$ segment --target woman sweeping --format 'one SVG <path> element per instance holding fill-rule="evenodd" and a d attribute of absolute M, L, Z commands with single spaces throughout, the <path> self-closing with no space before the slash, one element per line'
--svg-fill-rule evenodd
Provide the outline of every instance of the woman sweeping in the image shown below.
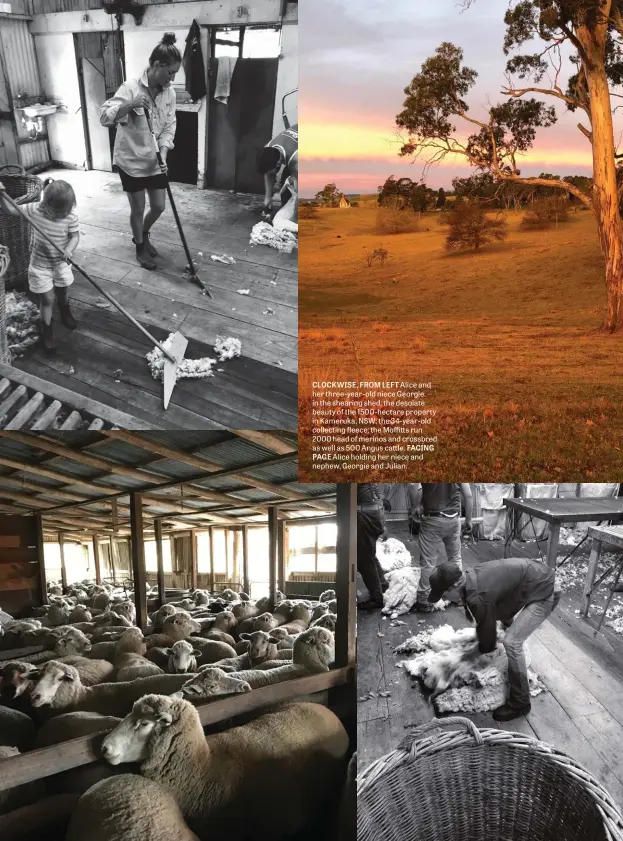
<path fill-rule="evenodd" d="M 146 269 L 154 270 L 157 266 L 153 258 L 157 256 L 157 251 L 150 241 L 150 230 L 165 208 L 167 168 L 166 163 L 168 152 L 173 148 L 176 125 L 176 96 L 172 84 L 181 64 L 181 55 L 175 44 L 176 36 L 167 32 L 151 53 L 148 67 L 139 79 L 125 82 L 114 96 L 100 107 L 100 121 L 103 126 L 117 126 L 113 160 L 119 171 L 123 189 L 127 193 L 131 211 L 131 225 L 138 263 Z M 154 131 L 163 161 L 163 167 L 159 166 L 144 109 L 149 110 Z M 149 199 L 149 210 L 145 215 L 145 191 Z"/>

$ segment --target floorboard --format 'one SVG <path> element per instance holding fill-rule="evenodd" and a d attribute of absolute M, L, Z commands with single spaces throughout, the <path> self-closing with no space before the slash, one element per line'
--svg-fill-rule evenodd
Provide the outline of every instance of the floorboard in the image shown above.
<path fill-rule="evenodd" d="M 623 661 L 619 639 L 607 629 L 602 642 L 584 632 L 585 626 L 575 614 L 577 593 L 563 593 L 559 608 L 535 633 L 529 643 L 532 665 L 548 690 L 533 699 L 529 715 L 504 724 L 495 723 L 490 713 L 467 715 L 478 727 L 504 729 L 546 741 L 583 765 L 610 793 L 619 807 L 623 809 L 623 682 L 620 677 Z M 426 627 L 449 623 L 457 629 L 468 625 L 463 610 L 452 607 L 445 611 L 432 614 L 409 613 L 395 620 L 383 619 L 379 612 L 358 612 L 358 755 L 361 768 L 397 747 L 406 732 L 429 721 L 435 714 L 417 682 L 413 682 L 398 665 L 402 655 L 393 654 L 397 645 Z M 465 567 L 503 557 L 503 542 L 479 541 L 463 544 L 462 555 Z M 417 538 L 410 540 L 405 522 L 388 522 L 388 535 L 402 540 L 412 554 L 414 565 L 420 561 Z M 536 545 L 529 543 L 514 543 L 513 556 L 532 557 L 537 554 Z M 368 692 L 386 692 L 388 697 L 363 700 Z"/>
<path fill-rule="evenodd" d="M 203 295 L 197 287 L 182 278 L 187 260 L 169 207 L 154 227 L 152 238 L 159 251 L 158 270 L 150 273 L 137 265 L 129 227 L 127 200 L 115 174 L 61 170 L 50 173 L 71 182 L 76 192 L 82 237 L 75 260 L 160 341 L 178 329 L 189 339 L 186 358 L 216 357 L 213 348 L 218 337 L 233 337 L 241 340 L 242 357 L 216 365 L 214 377 L 203 380 L 179 380 L 166 413 L 162 406 L 162 384 L 152 379 L 145 357 L 151 344 L 77 271 L 70 295 L 78 326 L 74 333 L 57 326 L 58 352 L 49 357 L 38 346 L 14 363 L 19 368 L 48 380 L 52 393 L 55 384 L 121 409 L 159 428 L 259 428 L 297 428 L 297 254 L 285 255 L 272 249 L 248 244 L 251 227 L 259 220 L 258 197 L 199 190 L 189 185 L 173 185 L 174 196 L 198 274 L 210 288 L 213 298 Z M 236 260 L 231 266 L 212 261 L 211 255 L 227 254 Z M 238 290 L 250 290 L 248 295 L 240 295 Z"/>

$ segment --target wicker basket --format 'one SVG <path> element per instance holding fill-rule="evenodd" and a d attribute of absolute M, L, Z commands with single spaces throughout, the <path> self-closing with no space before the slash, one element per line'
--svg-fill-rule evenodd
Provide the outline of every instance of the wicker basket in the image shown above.
<path fill-rule="evenodd" d="M 455 717 L 432 722 L 411 733 L 396 750 L 370 765 L 357 779 L 357 841 L 623 841 L 623 818 L 607 791 L 582 766 L 549 745 L 517 733 L 488 729 L 479 730 L 469 719 Z"/>
<path fill-rule="evenodd" d="M 0 242 L 8 247 L 11 259 L 11 263 L 5 277 L 5 284 L 7 291 L 17 287 L 24 292 L 27 288 L 27 274 L 30 257 L 30 241 L 31 233 L 29 224 L 20 217 L 10 215 L 0 209 Z M 19 205 L 40 201 L 42 188 L 42 181 L 36 176 L 28 174 L 21 166 L 13 165 L 0 166 L 0 180 L 4 185 L 9 196 Z"/>

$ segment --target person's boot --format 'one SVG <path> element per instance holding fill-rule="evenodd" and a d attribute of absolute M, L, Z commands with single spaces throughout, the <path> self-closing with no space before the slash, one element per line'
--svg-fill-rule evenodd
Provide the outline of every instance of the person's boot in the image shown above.
<path fill-rule="evenodd" d="M 148 256 L 152 258 L 156 257 L 158 254 L 157 249 L 153 245 L 150 240 L 150 233 L 143 231 L 143 243 L 145 251 Z M 131 240 L 136 244 L 134 238 Z"/>
<path fill-rule="evenodd" d="M 424 602 L 416 601 L 416 602 L 412 609 L 418 612 L 428 613 L 433 611 L 433 606 L 428 602 Z"/>
<path fill-rule="evenodd" d="M 506 703 L 496 709 L 492 713 L 494 720 L 501 722 L 506 722 L 528 714 L 531 710 L 531 705 L 530 703 L 520 706 L 515 706 L 508 703 Z"/>
<path fill-rule="evenodd" d="M 369 611 L 380 609 L 383 607 L 383 600 L 368 598 L 368 599 L 357 604 L 357 608 L 362 610 Z"/>
<path fill-rule="evenodd" d="M 41 333 L 43 346 L 46 353 L 52 354 L 56 352 L 58 346 L 55 340 L 54 335 L 53 320 L 47 326 L 43 321 L 41 324 Z"/>
<path fill-rule="evenodd" d="M 77 327 L 77 323 L 72 314 L 70 308 L 69 303 L 59 303 L 59 307 L 60 317 L 62 323 L 68 330 L 73 330 Z"/>
<path fill-rule="evenodd" d="M 146 246 L 145 240 L 143 243 L 135 243 L 136 251 L 136 259 L 142 267 L 148 270 L 155 270 L 158 266 L 149 255 Z"/>

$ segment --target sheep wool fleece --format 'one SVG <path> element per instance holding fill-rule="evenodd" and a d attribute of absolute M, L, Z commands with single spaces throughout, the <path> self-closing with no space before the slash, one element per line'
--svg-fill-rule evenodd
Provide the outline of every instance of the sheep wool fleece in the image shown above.
<path fill-rule="evenodd" d="M 135 707 L 136 714 L 144 704 L 148 714 L 162 704 L 173 717 L 173 723 L 150 738 L 148 758 L 141 765 L 141 774 L 160 783 L 174 796 L 191 828 L 205 841 L 275 841 L 293 835 L 318 817 L 339 791 L 345 770 L 348 737 L 342 724 L 332 712 L 319 704 L 292 703 L 265 714 L 246 724 L 205 738 L 196 708 L 186 702 L 151 695 L 142 699 Z M 278 816 L 268 805 L 279 792 Z"/>

